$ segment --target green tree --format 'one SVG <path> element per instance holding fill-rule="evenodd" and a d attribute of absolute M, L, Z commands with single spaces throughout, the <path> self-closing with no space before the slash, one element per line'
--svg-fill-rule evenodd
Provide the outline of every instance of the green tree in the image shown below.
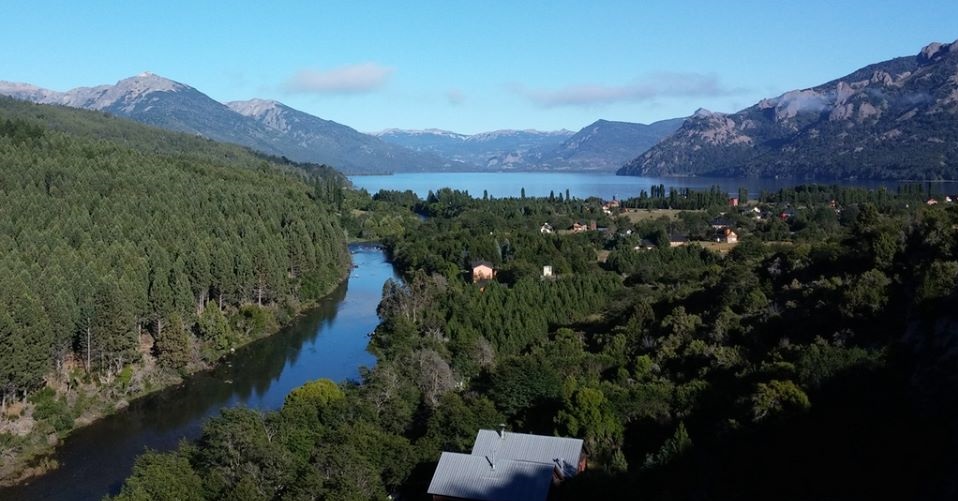
<path fill-rule="evenodd" d="M 167 453 L 147 452 L 138 457 L 133 467 L 133 472 L 124 484 L 119 494 L 113 500 L 120 501 L 198 501 L 205 499 L 203 495 L 204 490 L 203 479 L 195 472 L 187 458 L 177 453 Z"/>
<path fill-rule="evenodd" d="M 759 383 L 755 392 L 752 396 L 752 412 L 753 420 L 758 421 L 764 420 L 786 412 L 804 411 L 810 407 L 811 403 L 806 393 L 793 382 L 789 380 L 773 380 L 767 383 Z"/>

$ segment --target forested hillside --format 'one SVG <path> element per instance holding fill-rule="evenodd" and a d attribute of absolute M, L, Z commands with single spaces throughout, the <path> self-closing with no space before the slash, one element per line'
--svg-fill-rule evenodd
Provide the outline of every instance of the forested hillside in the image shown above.
<path fill-rule="evenodd" d="M 162 371 L 187 372 L 204 366 L 231 348 L 265 334 L 309 302 L 320 297 L 343 277 L 348 259 L 344 235 L 335 213 L 344 180 L 328 168 L 280 164 L 240 147 L 217 144 L 204 139 L 159 130 L 91 112 L 37 105 L 0 98 L 0 400 L 0 447 L 5 455 L 17 447 L 28 422 L 38 429 L 66 431 L 85 410 L 77 395 L 88 390 L 115 400 L 138 394 L 157 382 L 146 375 L 154 363 Z M 25 403 L 21 399 L 44 386 L 51 387 Z"/>
<path fill-rule="evenodd" d="M 672 195 L 687 202 L 687 211 L 602 213 L 600 200 L 538 199 L 478 200 L 444 189 L 419 202 L 412 193 L 381 192 L 358 208 L 400 214 L 413 208 L 429 220 L 391 219 L 388 246 L 406 282 L 387 283 L 379 312 L 383 320 L 370 342 L 380 361 L 358 384 L 310 383 L 290 394 L 280 412 L 234 409 L 208 422 L 201 440 L 168 454 L 147 453 L 139 460 L 117 499 L 423 499 L 441 451 L 469 452 L 476 430 L 504 423 L 514 431 L 582 437 L 590 457 L 589 470 L 560 486 L 559 499 L 643 499 L 762 500 L 955 499 L 956 454 L 955 302 L 958 271 L 958 210 L 946 202 L 926 207 L 927 189 L 912 185 L 896 193 L 832 187 L 805 187 L 762 195 L 761 200 L 733 210 L 714 192 Z M 705 243 L 670 248 L 667 232 L 712 235 L 711 222 L 718 216 L 741 236 L 738 243 L 715 253 Z M 465 271 L 474 259 L 489 260 L 499 271 L 496 281 L 473 285 Z M 544 221 L 556 228 L 594 219 L 602 231 L 542 233 Z M 669 204 L 664 188 L 625 204 L 640 207 Z M 554 265 L 555 277 L 542 277 L 542 265 Z M 169 490 L 174 478 L 182 490 Z"/>

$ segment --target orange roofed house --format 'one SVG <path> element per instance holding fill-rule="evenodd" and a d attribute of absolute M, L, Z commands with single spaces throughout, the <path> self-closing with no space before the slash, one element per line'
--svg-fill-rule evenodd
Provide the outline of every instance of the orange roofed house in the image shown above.
<path fill-rule="evenodd" d="M 583 443 L 581 439 L 555 437 L 487 430 L 479 430 L 471 454 L 443 452 L 427 491 L 434 501 L 548 501 L 554 487 L 564 480 L 584 471 L 587 461 L 582 451 Z"/>

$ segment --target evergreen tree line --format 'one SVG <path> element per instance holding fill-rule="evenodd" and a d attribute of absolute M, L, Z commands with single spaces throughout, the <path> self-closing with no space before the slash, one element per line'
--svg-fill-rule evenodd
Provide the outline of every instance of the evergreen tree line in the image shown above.
<path fill-rule="evenodd" d="M 326 168 L 277 163 L 241 148 L 157 130 L 88 112 L 27 104 L 4 99 L 0 101 L 0 383 L 0 395 L 5 403 L 43 385 L 45 376 L 60 375 L 71 363 L 89 374 L 114 374 L 141 357 L 144 340 L 163 364 L 178 370 L 199 358 L 214 358 L 243 339 L 242 321 L 228 323 L 228 318 L 247 304 L 296 311 L 300 303 L 318 298 L 341 278 L 348 258 L 341 229 L 332 211 L 345 181 Z"/>

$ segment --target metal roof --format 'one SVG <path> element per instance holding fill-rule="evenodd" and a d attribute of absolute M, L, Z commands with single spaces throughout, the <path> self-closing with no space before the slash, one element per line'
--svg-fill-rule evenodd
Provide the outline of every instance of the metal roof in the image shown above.
<path fill-rule="evenodd" d="M 520 461 L 505 459 L 493 460 L 484 456 L 457 453 L 443 452 L 427 492 L 429 494 L 480 501 L 546 501 L 552 482 L 554 465 L 540 462 Z"/>
<path fill-rule="evenodd" d="M 538 462 L 558 466 L 564 477 L 571 477 L 577 473 L 580 456 L 582 451 L 583 441 L 578 439 L 506 432 L 499 432 L 491 430 L 479 430 L 472 451 L 472 456 L 483 457 L 487 456 L 496 460 L 514 460 Z"/>

